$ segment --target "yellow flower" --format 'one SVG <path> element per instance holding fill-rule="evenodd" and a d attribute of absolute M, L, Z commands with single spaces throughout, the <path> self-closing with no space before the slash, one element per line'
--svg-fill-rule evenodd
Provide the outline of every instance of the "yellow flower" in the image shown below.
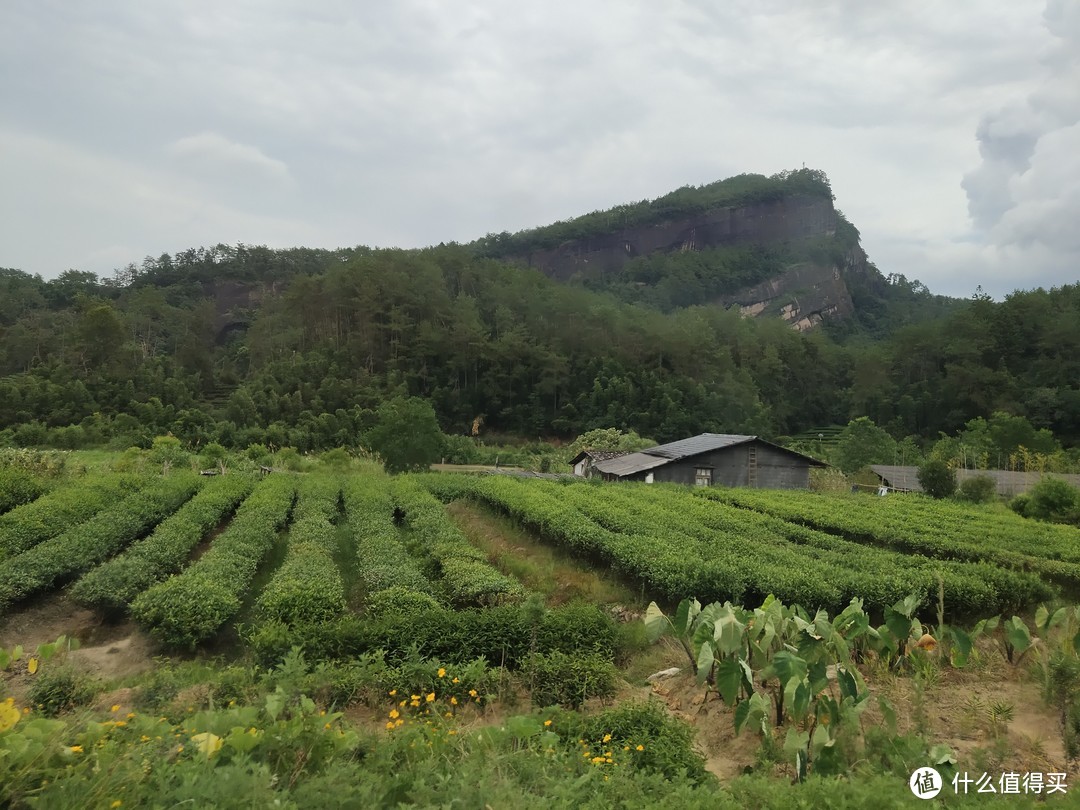
<path fill-rule="evenodd" d="M 118 712 L 121 708 L 119 704 L 113 704 L 110 710 L 113 714 L 114 713 Z"/>
<path fill-rule="evenodd" d="M 412 696 L 411 694 L 411 700 L 416 700 L 416 701 L 420 700 L 420 695 L 413 694 Z"/>
<path fill-rule="evenodd" d="M 27 670 L 30 675 L 36 674 L 38 667 L 38 658 L 30 658 L 27 663 Z"/>
<path fill-rule="evenodd" d="M 71 746 L 68 750 L 72 753 L 82 753 L 84 748 L 80 745 Z"/>
<path fill-rule="evenodd" d="M 454 684 L 458 684 L 460 682 L 459 678 L 455 676 L 452 680 L 451 682 Z"/>
<path fill-rule="evenodd" d="M 643 745 L 639 743 L 636 747 L 636 750 L 640 752 L 645 750 Z"/>
<path fill-rule="evenodd" d="M 395 689 L 389 691 L 389 696 L 396 696 L 397 692 L 397 690 Z"/>
<path fill-rule="evenodd" d="M 426 701 L 429 703 L 434 702 L 436 698 L 436 694 L 433 692 L 426 694 Z"/>
<path fill-rule="evenodd" d="M 191 736 L 191 741 L 196 744 L 199 750 L 209 758 L 215 753 L 221 749 L 223 742 L 219 736 L 209 732 L 205 732 Z"/>
<path fill-rule="evenodd" d="M 606 734 L 603 738 L 602 742 L 606 743 L 611 741 L 612 737 L 612 735 L 610 734 Z"/>
<path fill-rule="evenodd" d="M 445 668 L 440 667 L 438 670 L 437 674 L 439 678 L 441 678 L 445 677 L 446 673 L 446 672 Z"/>
<path fill-rule="evenodd" d="M 387 721 L 386 726 L 387 730 L 392 730 L 395 726 L 393 721 Z"/>
<path fill-rule="evenodd" d="M 127 719 L 133 719 L 136 715 L 132 712 L 128 712 L 126 716 Z"/>
<path fill-rule="evenodd" d="M 547 719 L 549 720 L 545 720 L 543 726 L 548 727 L 552 725 L 552 719 Z"/>
<path fill-rule="evenodd" d="M 123 803 L 122 800 L 115 800 L 110 804 L 110 808 L 117 808 L 121 807 Z"/>
<path fill-rule="evenodd" d="M 449 736 L 453 736 L 457 734 L 457 731 L 455 730 L 451 730 L 447 732 Z"/>
<path fill-rule="evenodd" d="M 399 711 L 396 709 L 394 709 L 390 711 L 389 716 L 391 719 L 395 719 L 399 717 L 400 715 Z"/>
<path fill-rule="evenodd" d="M 477 697 L 478 692 L 474 689 L 470 689 L 469 692 L 470 697 Z"/>
<path fill-rule="evenodd" d="M 400 727 L 404 724 L 404 720 L 402 719 L 397 719 L 394 724 L 396 727 Z"/>
<path fill-rule="evenodd" d="M 456 697 L 451 697 L 450 702 L 453 705 L 458 705 L 458 701 Z"/>
<path fill-rule="evenodd" d="M 142 742 L 146 742 L 150 741 L 150 737 L 146 735 L 141 735 L 140 740 Z"/>
<path fill-rule="evenodd" d="M 21 716 L 19 709 L 15 707 L 13 698 L 8 698 L 2 703 L 0 703 L 0 732 L 6 731 L 15 726 L 19 721 Z"/>

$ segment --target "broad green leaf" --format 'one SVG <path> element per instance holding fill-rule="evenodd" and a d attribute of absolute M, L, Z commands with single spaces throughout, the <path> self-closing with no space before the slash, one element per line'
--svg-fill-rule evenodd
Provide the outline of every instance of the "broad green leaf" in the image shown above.
<path fill-rule="evenodd" d="M 954 627 L 949 627 L 948 630 L 951 641 L 950 648 L 950 659 L 951 663 L 954 667 L 961 668 L 967 665 L 973 646 L 973 640 L 963 631 Z"/>
<path fill-rule="evenodd" d="M 265 701 L 265 708 L 268 715 L 271 719 L 276 721 L 281 712 L 284 707 L 285 701 L 285 696 L 279 686 L 278 690 L 267 695 Z"/>
<path fill-rule="evenodd" d="M 929 755 L 929 760 L 931 764 L 939 766 L 944 765 L 956 765 L 956 759 L 953 751 L 948 745 L 942 744 L 936 744 L 930 748 Z"/>
<path fill-rule="evenodd" d="M 1035 615 L 1035 624 L 1038 631 L 1045 632 L 1048 628 L 1048 622 L 1050 615 L 1049 611 L 1045 606 L 1040 604 L 1036 610 Z"/>
<path fill-rule="evenodd" d="M 1032 641 L 1031 635 L 1029 629 L 1021 618 L 1014 615 L 1010 621 L 1006 622 L 1005 629 L 1006 637 L 1009 643 L 1013 648 L 1016 654 L 1021 655 L 1031 647 Z"/>
<path fill-rule="evenodd" d="M 711 672 L 715 658 L 713 648 L 711 642 L 706 641 L 702 643 L 698 653 L 696 664 L 697 668 L 697 683 L 702 684 L 707 680 Z"/>
<path fill-rule="evenodd" d="M 820 753 L 823 748 L 833 745 L 835 741 L 831 736 L 829 727 L 820 724 L 815 727 L 809 742 L 809 748 L 812 755 L 816 758 Z"/>
<path fill-rule="evenodd" d="M 1066 607 L 1061 607 L 1052 614 L 1047 630 L 1049 631 L 1063 625 L 1068 619 L 1068 611 Z"/>
<path fill-rule="evenodd" d="M 690 626 L 690 622 L 689 618 L 691 599 L 683 599 L 678 605 L 674 616 L 672 620 L 672 626 L 675 633 L 679 635 L 684 635 Z"/>
<path fill-rule="evenodd" d="M 899 646 L 907 641 L 911 634 L 913 623 L 911 617 L 895 609 L 885 609 L 885 625 L 897 641 Z"/>
<path fill-rule="evenodd" d="M 895 736 L 897 732 L 897 720 L 895 711 L 889 701 L 886 698 L 878 696 L 878 703 L 885 725 L 886 730 L 890 736 Z"/>
<path fill-rule="evenodd" d="M 806 677 L 808 666 L 805 660 L 798 656 L 786 651 L 776 653 L 768 668 L 763 673 L 763 677 L 775 676 L 785 688 L 791 680 L 801 680 Z"/>
<path fill-rule="evenodd" d="M 858 698 L 858 685 L 854 676 L 845 668 L 837 667 L 837 681 L 842 699 L 848 697 L 854 698 Z"/>
<path fill-rule="evenodd" d="M 256 730 L 254 734 L 250 732 L 250 727 L 247 731 L 242 727 L 236 726 L 230 732 L 224 739 L 224 745 L 241 753 L 249 753 L 259 745 L 263 732 Z"/>
<path fill-rule="evenodd" d="M 645 614 L 644 621 L 648 642 L 654 642 L 671 630 L 672 626 L 670 621 L 654 601 L 649 604 Z"/>
<path fill-rule="evenodd" d="M 740 692 L 744 687 L 748 690 L 752 688 L 752 673 L 744 661 L 733 656 L 729 656 L 720 661 L 716 669 L 716 686 L 727 706 L 734 706 L 738 700 Z"/>
<path fill-rule="evenodd" d="M 767 731 L 768 718 L 771 714 L 772 708 L 770 700 L 764 695 L 758 692 L 754 692 L 749 699 L 741 702 L 736 706 L 734 719 L 736 736 L 740 733 L 743 727 L 748 726 L 762 733 Z"/>
<path fill-rule="evenodd" d="M 820 693 L 828 687 L 828 667 L 824 661 L 818 661 L 809 665 L 808 670 L 808 680 L 812 694 L 816 695 Z"/>
<path fill-rule="evenodd" d="M 790 681 L 785 692 L 785 706 L 796 722 L 802 722 L 806 717 L 809 711 L 812 695 L 809 682 L 804 679 L 800 681 Z"/>
<path fill-rule="evenodd" d="M 517 739 L 525 739 L 540 734 L 543 730 L 543 726 L 538 718 L 527 716 L 515 716 L 509 718 L 505 724 L 506 729 L 509 734 Z"/>
<path fill-rule="evenodd" d="M 725 605 L 715 618 L 713 637 L 718 652 L 723 656 L 729 656 L 743 649 L 745 625 L 741 623 L 730 606 Z"/>

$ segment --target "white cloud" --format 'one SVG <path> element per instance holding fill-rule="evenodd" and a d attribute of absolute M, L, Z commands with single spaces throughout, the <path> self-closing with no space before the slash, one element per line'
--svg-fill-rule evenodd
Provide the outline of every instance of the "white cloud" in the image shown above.
<path fill-rule="evenodd" d="M 250 171 L 277 180 L 288 180 L 290 171 L 284 162 L 270 157 L 257 147 L 232 141 L 219 134 L 212 132 L 204 132 L 199 134 L 178 139 L 167 146 L 166 151 L 172 156 L 190 165 L 195 165 L 213 172 L 240 170 L 244 172 Z"/>
<path fill-rule="evenodd" d="M 0 205 L 14 217 L 1 225 L 0 262 L 36 272 L 57 273 L 58 249 L 84 269 L 109 271 L 124 248 L 156 254 L 210 241 L 417 246 L 535 225 L 743 172 L 771 173 L 805 164 L 829 173 L 841 207 L 863 233 L 864 244 L 881 270 L 920 278 L 936 291 L 970 294 L 981 272 L 994 292 L 1028 284 L 1030 265 L 1011 258 L 1032 240 L 1040 245 L 1041 279 L 1075 280 L 1076 268 L 1054 265 L 1066 248 L 1052 212 L 1073 210 L 1051 167 L 1065 158 L 1049 132 L 1067 129 L 1076 98 L 1077 0 L 988 0 L 977 9 L 927 0 L 896 4 L 833 0 L 738 0 L 726 4 L 689 0 L 664 4 L 560 1 L 512 8 L 492 0 L 445 4 L 416 0 L 381 4 L 335 0 L 162 0 L 151 5 L 128 0 L 90 7 L 53 0 L 12 0 L 0 36 L 0 128 L 19 140 L 19 151 L 0 158 L 21 182 L 0 184 Z M 51 162 L 60 151 L 77 167 L 65 175 Z"/>

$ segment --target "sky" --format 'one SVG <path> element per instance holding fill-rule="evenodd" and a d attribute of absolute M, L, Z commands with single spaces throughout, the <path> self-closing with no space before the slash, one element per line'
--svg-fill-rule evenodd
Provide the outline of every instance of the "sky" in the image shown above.
<path fill-rule="evenodd" d="M 728 0 L 577 0 L 540 3 L 334 0 L 103 0 L 5 0 L 0 29 L 0 264 L 51 278 L 70 268 L 107 275 L 132 261 L 214 243 L 336 248 L 355 245 L 417 247 L 524 229 L 742 173 L 771 174 L 805 165 L 828 173 L 839 207 L 860 230 L 864 248 L 881 271 L 920 280 L 936 293 L 966 297 L 1080 282 L 1080 0 L 883 0 Z"/>

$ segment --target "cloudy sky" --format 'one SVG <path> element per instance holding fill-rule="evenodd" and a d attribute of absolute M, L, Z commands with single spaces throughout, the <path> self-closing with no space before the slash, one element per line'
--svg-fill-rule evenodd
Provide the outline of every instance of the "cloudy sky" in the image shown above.
<path fill-rule="evenodd" d="M 420 246 L 541 224 L 745 172 L 770 173 L 805 165 L 828 173 L 840 207 L 862 232 L 865 249 L 881 270 L 920 279 L 936 292 L 969 297 L 980 284 L 990 294 L 1080 281 L 1080 0 L 885 0 L 660 0 L 550 0 L 540 3 L 337 0 L 137 0 L 4 0 L 0 42 L 0 264 L 51 277 L 70 267 L 104 274 L 141 257 L 223 242 L 291 246 Z"/>

